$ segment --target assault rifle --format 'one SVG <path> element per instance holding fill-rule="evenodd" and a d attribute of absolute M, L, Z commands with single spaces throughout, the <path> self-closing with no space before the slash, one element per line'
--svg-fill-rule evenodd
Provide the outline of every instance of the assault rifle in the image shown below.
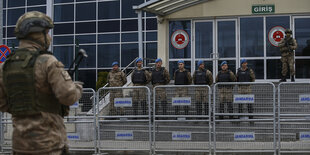
<path fill-rule="evenodd" d="M 68 70 L 69 75 L 72 77 L 73 77 L 74 73 L 77 71 L 80 64 L 83 59 L 88 57 L 88 56 L 85 50 L 84 49 L 80 49 L 74 60 L 70 66 Z M 73 65 L 74 66 L 74 70 L 73 67 Z M 75 67 L 74 65 L 75 64 Z"/>
<path fill-rule="evenodd" d="M 285 40 L 285 46 L 288 48 L 289 52 L 293 52 L 293 49 L 291 49 L 292 44 L 293 46 L 292 39 L 292 38 Z"/>

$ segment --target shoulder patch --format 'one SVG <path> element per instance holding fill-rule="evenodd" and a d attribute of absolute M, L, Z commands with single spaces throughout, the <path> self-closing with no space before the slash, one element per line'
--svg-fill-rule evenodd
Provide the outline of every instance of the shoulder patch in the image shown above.
<path fill-rule="evenodd" d="M 64 67 L 64 64 L 62 62 L 58 61 L 56 62 L 56 66 L 60 68 L 60 67 Z"/>
<path fill-rule="evenodd" d="M 68 72 L 64 70 L 63 72 L 62 70 L 62 74 L 63 78 L 67 81 L 72 79 L 71 78 Z"/>

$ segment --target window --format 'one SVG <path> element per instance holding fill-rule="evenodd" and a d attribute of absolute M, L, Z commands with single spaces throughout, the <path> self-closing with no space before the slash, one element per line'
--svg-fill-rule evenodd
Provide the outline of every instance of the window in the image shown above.
<path fill-rule="evenodd" d="M 138 20 L 123 20 L 122 23 L 122 31 L 138 31 Z"/>
<path fill-rule="evenodd" d="M 70 68 L 69 67 L 71 64 L 73 60 L 73 46 L 54 46 L 53 51 L 53 55 L 60 61 L 64 64 L 66 68 Z"/>
<path fill-rule="evenodd" d="M 296 52 L 296 56 L 310 56 L 310 18 L 296 18 L 295 21 L 295 36 L 298 46 L 298 47 L 295 52 Z"/>
<path fill-rule="evenodd" d="M 98 37 L 98 42 L 101 43 L 117 42 L 120 42 L 120 34 L 118 33 L 114 34 L 99 34 Z"/>
<path fill-rule="evenodd" d="M 53 39 L 53 43 L 54 45 L 65 44 L 73 44 L 73 36 L 54 36 Z"/>
<path fill-rule="evenodd" d="M 77 40 L 79 44 L 90 43 L 96 43 L 96 35 L 76 35 L 76 40 Z"/>
<path fill-rule="evenodd" d="M 46 4 L 46 0 L 27 0 L 27 4 L 28 6 L 33 5 L 42 5 Z"/>
<path fill-rule="evenodd" d="M 98 6 L 99 4 L 98 9 L 99 7 L 98 12 L 98 18 L 101 19 L 111 19 L 120 18 L 120 2 L 117 0 L 115 1 L 100 2 L 99 1 Z"/>
<path fill-rule="evenodd" d="M 191 44 L 190 40 L 191 32 L 191 22 L 189 21 L 171 21 L 169 24 L 169 38 L 171 39 L 173 33 L 178 30 L 183 30 L 188 34 L 189 38 L 189 42 L 187 46 L 183 49 L 176 49 L 172 44 L 170 39 L 169 44 L 170 42 L 169 51 L 169 58 L 190 58 L 191 56 Z"/>
<path fill-rule="evenodd" d="M 280 79 L 282 75 L 281 73 L 282 69 L 280 68 L 282 68 L 282 64 L 280 60 L 278 59 L 274 59 L 276 60 L 267 60 L 267 79 Z M 289 73 L 288 71 L 287 78 L 289 78 Z"/>
<path fill-rule="evenodd" d="M 34 11 L 38 11 L 44 13 L 46 13 L 46 7 L 45 6 L 43 7 L 31 7 L 27 8 L 27 12 Z"/>
<path fill-rule="evenodd" d="M 82 81 L 84 83 L 83 88 L 91 88 L 95 89 L 96 87 L 96 70 L 79 70 L 78 73 L 78 81 Z"/>
<path fill-rule="evenodd" d="M 122 44 L 121 56 L 122 66 L 124 67 L 126 66 L 133 60 L 137 57 L 139 56 L 138 44 Z"/>
<path fill-rule="evenodd" d="M 119 32 L 120 30 L 120 21 L 118 20 L 116 21 L 104 21 L 98 22 L 98 31 L 101 32 Z"/>
<path fill-rule="evenodd" d="M 213 53 L 213 22 L 196 22 L 195 25 L 195 54 L 196 58 L 210 58 L 210 54 Z"/>
<path fill-rule="evenodd" d="M 20 7 L 25 6 L 25 0 L 8 0 L 8 7 Z"/>
<path fill-rule="evenodd" d="M 157 30 L 157 19 L 155 18 L 151 18 L 153 19 L 147 19 L 146 22 L 146 30 Z"/>
<path fill-rule="evenodd" d="M 144 4 L 144 0 L 122 0 L 122 18 L 132 18 L 137 17 L 137 14 L 136 14 L 134 9 L 132 9 L 133 6 L 142 4 L 143 2 Z"/>
<path fill-rule="evenodd" d="M 253 69 L 254 73 L 255 73 L 256 79 L 264 79 L 264 60 L 247 60 L 248 64 L 248 67 L 252 69 Z"/>
<path fill-rule="evenodd" d="M 295 66 L 297 67 L 295 67 L 296 71 L 295 71 L 296 73 L 296 78 L 310 78 L 310 60 L 308 59 L 297 59 L 296 62 Z"/>
<path fill-rule="evenodd" d="M 54 35 L 61 34 L 72 34 L 74 33 L 73 29 L 74 31 L 74 27 L 73 23 L 67 23 L 65 24 L 55 24 L 54 29 Z"/>
<path fill-rule="evenodd" d="M 241 18 L 240 21 L 240 52 L 241 57 L 251 57 L 264 56 L 264 44 L 263 21 L 263 17 L 255 17 L 251 18 Z"/>
<path fill-rule="evenodd" d="M 147 32 L 146 35 L 146 41 L 157 41 L 157 32 Z"/>
<path fill-rule="evenodd" d="M 157 43 L 147 43 L 146 46 L 146 57 L 152 59 L 156 59 L 157 57 Z"/>
<path fill-rule="evenodd" d="M 55 5 L 57 3 L 67 3 L 75 1 L 73 0 L 54 0 Z"/>
<path fill-rule="evenodd" d="M 19 17 L 25 13 L 25 9 L 23 8 L 19 9 L 8 9 L 8 14 L 7 21 L 8 23 L 6 24 L 11 25 L 15 25 Z"/>
<path fill-rule="evenodd" d="M 118 61 L 119 63 L 120 57 L 120 45 L 118 44 L 110 44 L 106 45 L 99 45 L 98 48 L 98 67 L 111 67 L 111 66 L 114 61 Z"/>
<path fill-rule="evenodd" d="M 122 42 L 137 42 L 138 40 L 138 33 L 123 33 L 122 36 Z"/>
<path fill-rule="evenodd" d="M 83 3 L 81 4 L 76 4 L 76 21 L 89 20 L 95 20 L 96 18 L 96 3 Z"/>
<path fill-rule="evenodd" d="M 10 37 L 15 37 L 14 31 L 15 27 L 7 27 L 7 35 L 8 39 Z"/>
<path fill-rule="evenodd" d="M 55 22 L 59 22 L 72 21 L 74 20 L 74 5 L 72 4 L 68 5 L 55 5 L 54 8 L 54 18 Z"/>
<path fill-rule="evenodd" d="M 96 33 L 96 22 L 84 22 L 82 23 L 76 23 L 76 33 Z"/>
<path fill-rule="evenodd" d="M 218 50 L 219 56 L 220 58 L 227 57 L 235 57 L 236 53 L 236 34 L 235 21 L 219 21 L 218 24 Z M 211 34 L 207 34 L 211 36 L 213 35 Z M 212 51 L 211 49 L 210 51 Z"/>
<path fill-rule="evenodd" d="M 267 56 L 281 56 L 281 54 L 279 50 L 279 47 L 274 46 L 270 43 L 269 38 L 268 36 L 271 29 L 276 26 L 280 26 L 284 28 L 285 29 L 289 28 L 290 21 L 289 16 L 279 16 L 275 17 L 266 17 L 266 48 Z"/>

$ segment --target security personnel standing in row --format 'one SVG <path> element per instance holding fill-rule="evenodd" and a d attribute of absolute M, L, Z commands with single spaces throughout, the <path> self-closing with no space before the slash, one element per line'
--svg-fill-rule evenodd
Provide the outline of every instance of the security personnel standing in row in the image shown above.
<path fill-rule="evenodd" d="M 227 105 L 228 111 L 229 113 L 233 113 L 233 107 L 232 102 L 233 98 L 232 94 L 233 86 L 231 85 L 224 86 L 222 85 L 218 87 L 220 95 L 220 105 L 219 109 L 220 113 L 225 113 L 224 106 L 226 103 Z M 223 61 L 221 64 L 221 72 L 220 70 L 216 78 L 216 83 L 221 82 L 236 82 L 236 78 L 234 74 L 231 70 L 228 69 L 228 65 L 226 61 Z M 220 119 L 223 119 L 223 116 L 220 116 Z M 230 116 L 230 119 L 234 118 L 232 117 L 234 116 Z"/>
<path fill-rule="evenodd" d="M 153 88 L 160 85 L 165 85 L 169 84 L 170 80 L 170 76 L 169 75 L 168 70 L 163 67 L 162 66 L 162 60 L 159 58 L 155 60 L 155 68 L 153 68 L 151 77 L 152 81 Z M 162 111 L 164 115 L 167 114 L 167 99 L 166 92 L 165 88 L 157 88 L 156 91 L 156 114 L 158 114 L 159 110 L 159 106 L 158 101 L 160 101 L 162 109 Z"/>
<path fill-rule="evenodd" d="M 185 66 L 185 64 L 183 60 L 179 60 L 178 63 L 178 69 L 175 71 L 174 76 L 175 85 L 190 85 L 192 83 L 192 79 L 191 74 L 188 70 L 184 68 Z M 188 95 L 188 91 L 187 88 L 177 88 L 176 95 L 176 97 L 186 97 Z M 185 115 L 188 115 L 189 107 L 187 106 L 182 106 L 184 107 Z M 179 106 L 175 106 L 175 114 L 178 115 L 179 113 Z"/>
<path fill-rule="evenodd" d="M 120 70 L 119 67 L 119 63 L 117 62 L 113 62 L 112 65 L 113 68 L 112 69 L 108 74 L 107 79 L 107 81 L 109 85 L 109 87 L 121 87 L 127 83 L 127 79 L 125 73 Z M 114 100 L 115 98 L 119 98 L 123 96 L 122 94 L 122 90 L 111 90 L 110 93 L 110 115 L 116 115 L 117 113 L 117 112 L 114 106 Z M 123 114 L 124 110 L 125 109 L 121 109 L 118 114 Z"/>
<path fill-rule="evenodd" d="M 136 67 L 133 72 L 131 77 L 133 82 L 134 86 L 145 86 L 150 82 L 151 78 L 150 73 L 142 67 L 143 62 L 142 58 L 138 58 L 136 61 Z M 134 100 L 133 106 L 134 110 L 134 115 L 138 115 L 138 110 L 140 104 L 142 109 L 142 114 L 145 115 L 147 114 L 147 94 L 145 90 L 143 89 L 135 89 L 134 92 L 133 96 Z"/>
<path fill-rule="evenodd" d="M 68 153 L 66 128 L 64 124 L 63 117 L 69 114 L 69 106 L 78 101 L 82 94 L 82 85 L 78 82 L 73 82 L 68 72 L 64 70 L 64 65 L 54 57 L 51 53 L 47 51 L 51 42 L 51 38 L 48 33 L 54 26 L 53 22 L 49 16 L 37 11 L 32 11 L 24 14 L 18 19 L 15 30 L 15 34 L 19 42 L 19 47 L 15 52 L 10 54 L 8 58 L 4 63 L 0 64 L 0 111 L 12 114 L 13 131 L 12 142 L 12 150 L 14 155 L 23 155 L 27 154 L 36 155 L 61 155 Z"/>
<path fill-rule="evenodd" d="M 211 72 L 207 69 L 205 69 L 205 66 L 203 61 L 201 60 L 199 60 L 197 64 L 198 68 L 194 73 L 193 76 L 193 81 L 195 85 L 207 85 L 211 86 L 213 83 L 213 77 Z M 208 89 L 204 88 L 201 88 L 197 87 L 195 93 L 196 91 L 196 110 L 198 115 L 201 115 L 202 113 L 202 105 L 204 105 L 205 109 L 205 114 L 209 114 L 209 108 L 207 100 L 208 98 Z"/>
<path fill-rule="evenodd" d="M 238 70 L 236 75 L 237 81 L 238 82 L 255 82 L 255 74 L 253 70 L 247 66 L 248 64 L 246 59 L 242 59 L 241 62 L 241 66 Z M 251 91 L 251 86 L 249 85 L 239 85 L 238 89 L 238 93 L 241 94 L 249 94 L 253 91 Z M 251 104 L 247 104 L 248 106 L 248 113 L 253 113 L 253 105 Z M 245 104 L 239 104 L 239 113 L 243 113 L 243 105 Z M 254 117 L 252 116 L 250 116 L 250 119 Z M 239 117 L 240 119 L 240 116 Z"/>
<path fill-rule="evenodd" d="M 281 54 L 282 70 L 282 80 L 281 78 L 280 82 L 286 82 L 286 77 L 288 68 L 287 66 L 289 65 L 291 79 L 291 83 L 295 81 L 294 74 L 295 76 L 294 62 L 295 64 L 294 54 L 295 56 L 294 50 L 298 49 L 297 48 L 297 43 L 295 39 L 291 37 L 292 33 L 293 32 L 289 29 L 286 29 L 285 33 L 286 35 L 285 37 L 279 44 Z"/>

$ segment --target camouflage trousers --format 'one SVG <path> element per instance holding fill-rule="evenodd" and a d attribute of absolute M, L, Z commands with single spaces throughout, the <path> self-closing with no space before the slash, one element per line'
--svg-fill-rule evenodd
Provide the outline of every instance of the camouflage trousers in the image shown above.
<path fill-rule="evenodd" d="M 233 88 L 229 86 L 225 87 L 226 86 L 219 88 L 218 87 L 220 100 L 219 109 L 219 113 L 227 113 L 225 112 L 233 113 L 233 99 L 232 90 Z M 223 118 L 223 116 L 220 116 L 220 118 Z M 233 118 L 233 116 L 230 116 L 230 118 Z M 226 106 L 228 108 L 225 108 L 225 104 Z"/>
<path fill-rule="evenodd" d="M 147 93 L 146 89 L 140 88 L 142 89 L 134 89 L 133 92 L 133 107 L 134 115 L 136 115 L 140 114 L 139 111 L 140 111 L 139 106 L 141 106 L 142 111 L 142 115 L 146 115 L 147 113 L 147 108 L 148 110 L 147 103 Z M 136 84 L 133 86 L 143 86 L 145 85 L 140 85 Z"/>
<path fill-rule="evenodd" d="M 244 113 L 246 109 L 247 109 L 248 114 L 249 113 L 253 113 L 253 104 L 251 103 L 247 104 L 241 104 L 237 105 L 239 106 L 239 111 L 237 112 L 242 113 Z M 244 86 L 239 86 L 238 89 L 238 93 L 241 94 L 251 94 L 252 92 L 251 86 L 249 85 L 242 85 Z M 251 118 L 253 118 L 253 116 L 248 117 Z M 246 107 L 247 105 L 247 108 Z"/>
<path fill-rule="evenodd" d="M 195 89 L 195 95 L 196 111 L 198 115 L 201 115 L 204 107 L 205 110 L 205 114 L 209 114 L 209 109 L 208 100 L 209 96 L 207 95 L 209 95 L 208 88 L 200 87 L 199 87 Z"/>
<path fill-rule="evenodd" d="M 123 96 L 122 90 L 111 90 L 110 93 L 110 102 L 109 107 L 110 111 L 110 115 L 123 115 L 124 113 L 124 108 L 116 108 L 114 105 L 114 99 L 117 98 L 122 98 Z"/>
<path fill-rule="evenodd" d="M 37 154 L 29 153 L 21 153 L 13 152 L 13 155 L 43 155 L 41 154 L 48 155 L 66 155 L 68 154 L 63 154 L 63 150 L 59 150 L 55 151 L 49 152 Z"/>
<path fill-rule="evenodd" d="M 294 53 L 290 52 L 292 53 L 285 54 L 287 55 L 283 55 L 281 56 L 282 68 L 282 76 L 285 77 L 286 77 L 288 69 L 288 65 L 290 70 L 290 75 L 293 76 L 295 75 L 294 62 L 295 62 L 294 57 Z"/>
<path fill-rule="evenodd" d="M 188 89 L 186 88 L 176 88 L 176 96 L 174 97 L 187 97 L 189 96 L 188 91 Z M 180 107 L 183 107 L 184 111 L 184 114 L 187 115 L 188 115 L 189 111 L 189 106 L 175 106 L 175 115 L 179 115 L 180 113 Z"/>
<path fill-rule="evenodd" d="M 159 114 L 159 111 L 162 111 L 162 114 L 165 115 L 167 114 L 167 100 L 166 89 L 164 88 L 156 88 L 155 97 L 156 98 L 155 101 L 155 107 L 156 105 L 155 110 L 156 114 Z M 156 85 L 152 86 L 155 87 L 155 86 Z"/>

